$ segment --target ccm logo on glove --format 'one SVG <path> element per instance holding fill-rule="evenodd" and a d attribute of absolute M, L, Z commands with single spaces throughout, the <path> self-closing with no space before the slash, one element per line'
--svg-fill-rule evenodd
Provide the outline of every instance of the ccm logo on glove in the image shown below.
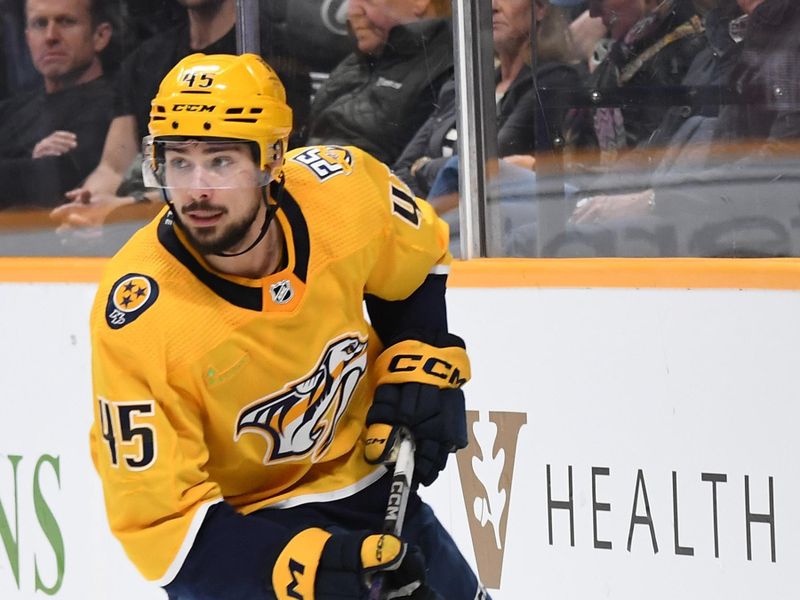
<path fill-rule="evenodd" d="M 386 370 L 391 373 L 410 372 L 421 368 L 423 372 L 431 376 L 447 381 L 450 386 L 455 387 L 462 387 L 466 382 L 468 378 L 462 376 L 460 370 L 450 363 L 437 357 L 427 357 L 420 354 L 401 354 L 393 356 Z"/>
<path fill-rule="evenodd" d="M 405 339 L 390 346 L 377 358 L 375 366 L 378 384 L 366 418 L 367 429 L 365 451 L 365 459 L 371 463 L 384 463 L 390 460 L 398 428 L 408 428 L 415 442 L 414 482 L 429 486 L 447 464 L 449 454 L 467 445 L 465 401 L 461 388 L 470 377 L 470 366 L 463 340 L 451 333 L 440 333 L 420 339 Z"/>
<path fill-rule="evenodd" d="M 470 365 L 463 346 L 453 345 L 442 347 L 433 346 L 418 340 L 409 339 L 394 344 L 377 358 L 375 371 L 378 375 L 378 385 L 413 382 L 429 384 L 442 388 L 460 388 L 471 378 Z M 448 340 L 457 340 L 463 344 L 456 336 L 448 335 Z"/>

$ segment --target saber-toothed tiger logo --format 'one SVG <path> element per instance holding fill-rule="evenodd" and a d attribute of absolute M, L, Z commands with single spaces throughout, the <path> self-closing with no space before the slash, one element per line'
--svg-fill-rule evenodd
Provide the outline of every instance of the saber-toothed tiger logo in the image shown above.
<path fill-rule="evenodd" d="M 241 411 L 238 415 L 234 440 L 238 440 L 242 434 L 250 432 L 264 436 L 268 442 L 268 449 L 263 460 L 265 464 L 301 459 L 311 454 L 312 461 L 316 462 L 325 454 L 334 436 L 337 424 L 345 411 L 356 387 L 365 373 L 367 361 L 367 340 L 354 333 L 350 333 L 329 343 L 314 369 L 301 379 L 288 385 L 280 392 L 258 400 Z"/>

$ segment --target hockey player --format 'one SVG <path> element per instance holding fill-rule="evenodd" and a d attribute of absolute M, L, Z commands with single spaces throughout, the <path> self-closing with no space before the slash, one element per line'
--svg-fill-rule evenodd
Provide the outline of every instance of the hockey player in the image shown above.
<path fill-rule="evenodd" d="M 164 79 L 152 106 L 143 170 L 148 185 L 162 188 L 167 207 L 112 258 L 101 281 L 91 317 L 95 421 L 91 433 L 92 457 L 102 480 L 110 527 L 139 571 L 177 599 L 365 599 L 370 575 L 381 571 L 385 589 L 397 598 L 471 600 L 482 595 L 477 579 L 432 511 L 414 492 L 409 499 L 402 539 L 380 532 L 389 493 L 385 460 L 399 426 L 410 430 L 416 441 L 415 483 L 433 483 L 451 452 L 467 445 L 462 385 L 470 376 L 463 340 L 447 331 L 444 291 L 449 261 L 447 226 L 381 163 L 354 147 L 306 147 L 285 153 L 292 120 L 282 83 L 259 57 L 195 54 L 182 60 Z M 363 316 L 365 298 L 371 322 Z"/>

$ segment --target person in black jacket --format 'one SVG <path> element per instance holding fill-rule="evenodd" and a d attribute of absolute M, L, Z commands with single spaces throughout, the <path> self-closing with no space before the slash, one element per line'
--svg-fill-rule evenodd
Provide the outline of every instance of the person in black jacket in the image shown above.
<path fill-rule="evenodd" d="M 601 176 L 591 175 L 581 185 L 582 195 L 587 198 L 574 212 L 572 221 L 576 223 L 600 222 L 620 217 L 628 218 L 650 213 L 652 201 L 650 192 L 644 193 L 639 191 L 650 186 L 652 176 L 659 170 L 662 159 L 675 155 L 687 136 L 696 136 L 701 130 L 710 131 L 721 109 L 720 102 L 729 88 L 733 70 L 739 59 L 741 47 L 731 36 L 732 22 L 741 16 L 742 12 L 736 0 L 720 0 L 717 6 L 707 14 L 704 21 L 706 45 L 694 58 L 681 84 L 707 100 L 694 106 L 680 104 L 666 108 L 660 125 L 631 152 L 616 162 L 613 168 Z"/>
<path fill-rule="evenodd" d="M 706 256 L 799 256 L 800 238 L 798 234 L 798 185 L 800 138 L 800 4 L 795 0 L 737 0 L 746 14 L 746 23 L 740 28 L 742 35 L 740 56 L 731 74 L 730 85 L 738 97 L 737 101 L 722 106 L 707 143 L 688 145 L 673 161 L 662 164 L 653 177 L 653 210 L 656 217 L 671 224 L 680 232 L 688 232 L 692 237 L 686 251 L 691 254 Z M 698 145 L 706 151 L 696 158 Z"/>
<path fill-rule="evenodd" d="M 348 20 L 358 48 L 336 67 L 316 95 L 312 104 L 306 141 L 308 145 L 352 145 L 362 148 L 387 164 L 393 163 L 414 134 L 431 113 L 442 85 L 452 75 L 453 59 L 451 21 L 437 16 L 446 13 L 444 2 L 432 0 L 412 3 L 401 0 L 388 0 L 378 3 L 361 0 L 350 0 L 348 7 Z"/>
<path fill-rule="evenodd" d="M 682 124 L 670 141 L 668 151 L 637 191 L 587 197 L 574 212 L 572 221 L 580 226 L 592 222 L 614 233 L 631 224 L 641 226 L 647 217 L 657 230 L 670 233 L 676 242 L 669 245 L 654 237 L 660 248 L 672 248 L 673 254 L 697 256 L 796 256 L 800 251 L 797 222 L 798 152 L 800 137 L 800 6 L 793 0 L 735 0 L 745 14 L 721 29 L 737 43 L 732 52 L 726 52 L 719 98 L 723 101 L 716 115 L 695 115 Z M 707 28 L 720 30 L 712 12 L 707 20 Z"/>
<path fill-rule="evenodd" d="M 42 76 L 43 88 L 12 97 L 0 105 L 0 179 L 3 183 L 0 193 L 0 208 L 35 207 L 52 207 L 60 202 L 64 192 L 80 182 L 90 171 L 100 156 L 106 131 L 111 120 L 113 95 L 110 86 L 104 78 L 100 55 L 110 42 L 112 29 L 103 0 L 26 0 L 26 38 L 34 66 Z"/>
<path fill-rule="evenodd" d="M 519 165 L 528 168 L 533 166 L 533 151 L 551 146 L 553 136 L 545 136 L 538 140 L 534 139 L 535 94 L 530 56 L 531 3 L 526 1 L 508 0 L 495 3 L 495 25 L 493 35 L 499 66 L 496 75 L 496 91 L 499 98 L 497 109 L 497 149 L 499 157 L 505 157 L 508 162 L 527 163 Z M 435 111 L 417 132 L 393 166 L 395 172 L 418 196 L 427 197 L 440 170 L 457 151 L 455 79 L 450 79 L 442 88 Z M 568 64 L 570 56 L 568 29 L 562 13 L 551 6 L 547 0 L 535 0 L 537 24 L 537 88 L 567 88 L 578 86 L 578 73 Z M 541 132 L 559 130 L 564 116 L 562 109 L 550 107 L 544 114 L 539 115 Z"/>
<path fill-rule="evenodd" d="M 565 132 L 568 150 L 575 151 L 571 167 L 601 172 L 649 136 L 660 124 L 665 107 L 658 101 L 680 84 L 696 54 L 705 46 L 702 22 L 692 0 L 593 0 L 590 4 L 592 15 L 601 17 L 609 29 L 613 41 L 607 55 L 593 72 L 586 84 L 592 96 L 604 100 L 619 90 L 628 95 L 618 104 L 570 110 Z M 599 149 L 599 162 L 595 164 L 595 154 L 584 151 Z"/>

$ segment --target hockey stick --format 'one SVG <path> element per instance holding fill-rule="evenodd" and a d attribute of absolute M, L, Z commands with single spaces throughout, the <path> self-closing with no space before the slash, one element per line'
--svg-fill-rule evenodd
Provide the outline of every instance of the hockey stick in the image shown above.
<path fill-rule="evenodd" d="M 407 502 L 410 491 L 414 467 L 414 443 L 410 433 L 407 429 L 400 428 L 397 433 L 398 438 L 392 451 L 392 459 L 395 463 L 383 527 L 383 531 L 399 537 L 401 532 L 405 515 Z M 369 600 L 383 600 L 383 584 L 384 574 L 379 572 L 373 576 L 370 586 Z"/>

